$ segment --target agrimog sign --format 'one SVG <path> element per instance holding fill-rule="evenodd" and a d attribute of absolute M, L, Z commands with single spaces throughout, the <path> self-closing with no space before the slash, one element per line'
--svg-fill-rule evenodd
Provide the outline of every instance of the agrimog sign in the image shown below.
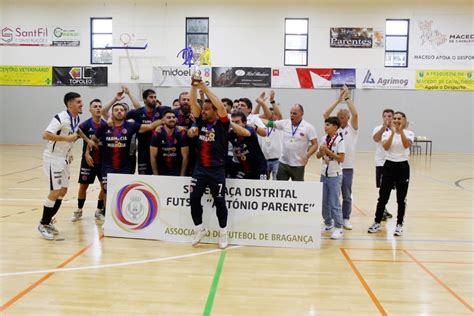
<path fill-rule="evenodd" d="M 320 248 L 321 201 L 322 185 L 318 182 L 293 182 L 290 189 L 285 181 L 261 181 L 229 179 L 226 183 L 226 201 L 229 214 L 228 220 L 229 244 L 299 248 Z M 105 236 L 162 240 L 176 242 L 191 242 L 194 236 L 194 226 L 191 218 L 189 197 L 190 177 L 176 177 L 109 174 L 107 198 L 107 211 L 104 229 Z M 217 243 L 219 228 L 211 195 L 207 192 L 202 200 L 204 211 L 203 220 L 210 232 L 203 242 Z"/>
<path fill-rule="evenodd" d="M 357 69 L 356 73 L 357 85 L 356 83 L 357 88 L 368 89 L 415 89 L 415 70 L 397 69 L 377 69 L 371 68 L 369 69 Z"/>
<path fill-rule="evenodd" d="M 464 15 L 440 15 L 425 17 L 417 17 L 414 21 L 412 28 L 412 34 L 410 42 L 411 67 L 427 66 L 425 67 L 441 66 L 447 69 L 454 67 L 462 69 L 474 69 L 474 35 L 472 25 L 472 14 L 466 14 Z"/>

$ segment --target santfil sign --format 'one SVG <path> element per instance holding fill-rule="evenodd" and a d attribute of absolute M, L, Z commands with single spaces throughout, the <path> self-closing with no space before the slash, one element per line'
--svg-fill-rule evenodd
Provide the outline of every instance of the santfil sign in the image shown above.
<path fill-rule="evenodd" d="M 322 184 L 318 182 L 301 182 L 267 181 L 229 179 L 226 183 L 226 202 L 229 213 L 228 218 L 229 244 L 238 245 L 299 248 L 320 248 L 320 237 Z M 108 174 L 107 211 L 104 227 L 104 236 L 161 240 L 165 241 L 190 243 L 194 236 L 194 225 L 191 218 L 189 197 L 190 177 L 179 177 Z M 203 220 L 210 233 L 202 240 L 208 243 L 217 243 L 219 228 L 212 197 L 207 191 L 201 200 L 204 209 Z"/>

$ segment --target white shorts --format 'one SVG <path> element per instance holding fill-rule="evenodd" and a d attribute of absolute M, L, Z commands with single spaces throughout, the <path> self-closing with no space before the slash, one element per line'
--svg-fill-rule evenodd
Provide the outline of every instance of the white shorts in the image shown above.
<path fill-rule="evenodd" d="M 55 162 L 47 162 L 43 161 L 43 170 L 45 174 L 49 180 L 50 186 L 50 190 L 57 190 L 63 188 L 67 188 L 69 185 L 70 173 L 69 169 L 69 165 Z"/>

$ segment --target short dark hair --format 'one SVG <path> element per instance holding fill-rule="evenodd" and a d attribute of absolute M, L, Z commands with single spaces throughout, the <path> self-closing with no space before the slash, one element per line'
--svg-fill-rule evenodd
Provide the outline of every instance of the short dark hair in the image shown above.
<path fill-rule="evenodd" d="M 406 117 L 405 113 L 404 113 L 400 111 L 396 111 L 394 114 L 394 115 L 399 114 L 404 118 L 406 119 Z"/>
<path fill-rule="evenodd" d="M 394 110 L 392 109 L 384 109 L 382 114 L 389 113 L 391 113 L 393 115 L 394 114 Z"/>
<path fill-rule="evenodd" d="M 179 99 L 174 99 L 172 103 L 173 105 L 175 102 L 179 102 Z"/>
<path fill-rule="evenodd" d="M 91 107 L 92 103 L 97 102 L 102 103 L 102 101 L 101 100 L 96 98 L 97 99 L 93 99 L 92 102 L 91 100 L 89 105 L 90 105 Z"/>
<path fill-rule="evenodd" d="M 251 111 L 253 107 L 252 105 L 252 101 L 251 103 L 250 99 L 246 98 L 241 98 L 240 97 L 239 102 L 244 102 Z"/>
<path fill-rule="evenodd" d="M 336 125 L 339 129 L 340 125 L 340 121 L 339 118 L 335 116 L 330 116 L 332 117 L 328 117 L 325 121 L 325 123 L 330 123 L 328 124 Z"/>
<path fill-rule="evenodd" d="M 234 99 L 233 103 L 238 103 L 239 101 L 239 99 Z"/>
<path fill-rule="evenodd" d="M 128 104 L 127 104 L 123 102 L 118 102 L 114 104 L 113 103 L 111 110 L 112 112 L 113 110 L 116 106 L 121 106 L 125 109 L 127 110 L 129 109 Z"/>
<path fill-rule="evenodd" d="M 156 93 L 154 90 L 150 89 L 145 89 L 147 90 L 143 91 L 142 96 L 143 99 L 146 99 L 149 95 L 153 94 L 157 94 Z"/>
<path fill-rule="evenodd" d="M 222 98 L 221 100 L 224 105 L 226 104 L 232 107 L 233 105 L 233 103 L 231 99 L 227 98 Z"/>
<path fill-rule="evenodd" d="M 75 92 L 69 92 L 65 94 L 64 99 L 64 103 L 67 107 L 67 103 L 72 100 L 76 98 L 80 98 L 81 97 L 80 94 L 79 94 Z"/>
<path fill-rule="evenodd" d="M 233 118 L 240 117 L 243 123 L 247 123 L 247 118 L 245 114 L 241 111 L 236 111 L 231 114 L 231 118 Z"/>
<path fill-rule="evenodd" d="M 171 113 L 176 116 L 175 112 L 173 110 L 169 109 L 165 110 L 162 114 L 162 117 L 164 117 L 169 113 Z"/>
<path fill-rule="evenodd" d="M 208 103 L 212 105 L 212 109 L 215 111 L 217 111 L 217 107 L 214 105 L 210 99 L 205 99 L 204 101 L 202 106 L 201 107 L 205 104 L 204 103 Z"/>

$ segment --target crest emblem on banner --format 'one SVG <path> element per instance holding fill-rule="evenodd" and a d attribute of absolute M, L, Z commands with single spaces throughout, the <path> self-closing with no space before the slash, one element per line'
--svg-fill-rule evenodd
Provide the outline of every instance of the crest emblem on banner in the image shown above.
<path fill-rule="evenodd" d="M 144 229 L 154 222 L 159 210 L 159 197 L 156 191 L 149 185 L 143 182 L 136 182 L 125 186 L 118 190 L 114 197 L 115 204 L 112 207 L 112 216 L 114 221 L 119 227 L 128 232 L 137 232 Z"/>

